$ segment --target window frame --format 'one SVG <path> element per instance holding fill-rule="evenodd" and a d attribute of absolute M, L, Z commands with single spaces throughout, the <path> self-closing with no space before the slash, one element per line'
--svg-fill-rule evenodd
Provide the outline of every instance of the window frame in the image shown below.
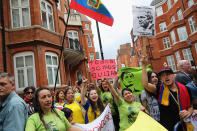
<path fill-rule="evenodd" d="M 89 35 L 87 38 L 88 43 L 88 47 L 92 48 L 93 47 L 91 37 Z M 92 44 L 89 44 L 90 43 Z"/>
<path fill-rule="evenodd" d="M 178 20 L 182 20 L 183 18 L 183 14 L 181 9 L 180 8 L 177 12 L 177 14 Z"/>
<path fill-rule="evenodd" d="M 163 22 L 159 24 L 160 32 L 164 32 L 168 30 L 167 29 L 166 22 Z"/>
<path fill-rule="evenodd" d="M 85 30 L 90 30 L 89 25 L 90 24 L 85 24 Z"/>
<path fill-rule="evenodd" d="M 44 0 L 40 0 L 40 9 L 41 15 L 42 27 L 49 30 L 54 31 L 55 31 L 55 24 L 54 21 L 55 23 L 54 19 L 54 15 L 52 3 L 51 5 L 48 1 Z M 46 13 L 46 17 L 47 27 L 44 27 L 43 24 L 42 11 Z M 52 17 L 53 25 L 53 29 L 50 29 L 49 19 L 49 15 L 53 16 Z M 44 10 L 42 10 L 42 6 L 41 5 L 43 1 L 45 4 L 46 9 Z M 47 7 L 47 6 L 51 6 L 49 7 L 53 10 L 51 12 L 53 13 L 48 12 Z"/>
<path fill-rule="evenodd" d="M 191 49 L 189 48 L 185 48 L 187 49 L 183 49 L 182 52 L 184 60 L 188 60 L 192 66 L 191 60 L 192 61 L 194 62 Z M 185 55 L 185 53 L 186 53 L 186 54 Z"/>
<path fill-rule="evenodd" d="M 194 33 L 197 32 L 197 28 L 196 23 L 193 16 L 192 16 L 188 18 L 188 22 L 190 29 L 192 35 Z M 193 32 L 192 30 L 193 28 Z"/>
<path fill-rule="evenodd" d="M 172 30 L 170 33 L 173 45 L 175 42 L 176 44 L 176 36 L 174 31 Z"/>
<path fill-rule="evenodd" d="M 27 5 L 24 7 L 22 7 L 22 5 L 21 0 L 17 0 L 18 2 L 18 7 L 12 7 L 12 0 L 10 0 L 10 8 L 11 22 L 12 28 L 18 28 L 31 26 L 31 15 L 30 11 L 31 12 L 30 8 L 30 4 L 29 0 L 26 1 L 28 1 L 28 5 Z M 18 27 L 14 27 L 13 23 L 14 23 L 12 11 L 14 9 L 18 9 L 19 11 L 19 26 Z M 28 25 L 24 26 L 23 23 L 24 25 L 23 21 L 22 10 L 24 8 L 28 8 L 29 12 L 28 15 L 29 17 L 28 16 L 29 21 Z"/>
<path fill-rule="evenodd" d="M 54 76 L 54 69 L 57 68 L 58 69 L 59 62 L 59 58 L 57 54 L 53 52 L 51 52 L 47 51 L 49 52 L 45 52 L 45 57 L 46 71 L 47 75 L 46 73 L 47 76 L 48 84 L 49 87 L 53 87 L 55 84 L 56 76 Z M 53 65 L 53 62 L 52 64 L 52 65 L 47 65 L 47 55 L 51 57 L 52 59 L 52 57 L 56 57 L 57 59 L 57 65 Z M 48 75 L 49 77 L 48 71 L 48 67 L 51 67 L 52 68 L 52 72 L 53 76 L 52 74 L 53 84 L 50 84 L 49 81 Z M 58 74 L 59 80 L 59 85 L 57 82 L 56 85 L 59 86 L 61 85 L 61 83 L 60 70 Z M 50 61 L 52 62 L 54 61 Z"/>
<path fill-rule="evenodd" d="M 174 58 L 174 55 L 171 55 L 166 57 L 168 65 L 173 71 L 176 71 L 176 66 Z"/>
<path fill-rule="evenodd" d="M 172 5 L 171 0 L 167 0 L 168 10 L 172 8 Z"/>
<path fill-rule="evenodd" d="M 31 51 L 28 51 L 24 52 L 16 53 L 13 58 L 14 58 L 14 70 L 15 82 L 15 86 L 17 91 L 23 91 L 21 90 L 25 89 L 25 87 L 29 86 L 28 83 L 27 70 L 28 68 L 32 68 L 33 72 L 33 79 L 34 79 L 33 81 L 34 85 L 32 86 L 36 87 L 37 86 L 36 81 L 36 75 L 35 62 L 34 53 Z M 18 72 L 16 72 L 20 69 L 23 69 L 24 73 L 24 87 L 20 88 L 19 85 Z M 32 63 L 33 65 L 31 67 L 25 66 L 25 56 L 32 56 L 32 61 L 33 59 Z M 19 57 L 23 57 L 23 62 L 24 66 L 23 67 L 19 67 L 17 70 L 16 63 L 16 58 Z"/>
<path fill-rule="evenodd" d="M 178 38 L 179 36 L 179 41 L 183 41 L 187 40 L 188 36 L 187 30 L 186 31 L 186 26 L 182 26 L 182 27 L 177 28 Z M 183 39 L 185 38 L 182 39 L 180 38 L 185 37 L 187 38 Z M 187 36 L 183 36 L 186 34 Z M 184 31 L 183 32 L 183 30 L 184 30 Z"/>
<path fill-rule="evenodd" d="M 175 54 L 177 63 L 178 65 L 178 63 L 181 59 L 181 57 L 179 51 L 176 51 Z"/>
<path fill-rule="evenodd" d="M 90 53 L 90 61 L 96 60 L 94 58 L 94 54 L 92 53 Z M 92 60 L 92 58 L 93 58 L 93 59 Z"/>
<path fill-rule="evenodd" d="M 188 4 L 188 8 L 190 8 L 193 4 L 194 6 L 194 1 L 192 0 L 188 0 L 187 3 Z"/>
<path fill-rule="evenodd" d="M 162 15 L 163 15 L 163 10 L 162 6 L 160 6 L 156 8 L 156 12 L 157 16 L 158 17 Z M 159 13 L 158 14 L 158 12 L 159 12 Z"/>
<path fill-rule="evenodd" d="M 165 37 L 162 39 L 163 43 L 164 49 L 168 49 L 171 48 L 170 40 L 169 37 Z"/>

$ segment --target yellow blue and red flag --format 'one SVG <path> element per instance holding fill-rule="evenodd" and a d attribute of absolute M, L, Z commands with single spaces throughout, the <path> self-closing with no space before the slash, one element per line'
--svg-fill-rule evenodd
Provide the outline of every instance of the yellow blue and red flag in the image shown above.
<path fill-rule="evenodd" d="M 98 21 L 107 25 L 111 26 L 113 25 L 113 21 L 114 21 L 112 16 L 105 6 L 103 4 L 101 1 L 102 0 L 71 0 L 70 7 L 71 8 L 76 10 L 82 13 L 83 14 L 88 16 Z"/>

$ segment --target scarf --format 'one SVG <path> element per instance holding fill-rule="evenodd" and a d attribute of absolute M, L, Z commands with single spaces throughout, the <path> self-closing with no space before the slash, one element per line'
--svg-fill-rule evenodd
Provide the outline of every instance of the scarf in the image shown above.
<path fill-rule="evenodd" d="M 176 86 L 177 101 L 179 109 L 179 111 L 186 110 L 189 108 L 190 104 L 190 99 L 189 94 L 185 86 L 177 82 L 175 82 Z M 169 106 L 170 102 L 169 103 L 170 92 L 169 88 L 164 84 L 162 82 L 162 85 L 160 87 L 159 97 L 158 98 L 159 104 L 166 106 Z"/>

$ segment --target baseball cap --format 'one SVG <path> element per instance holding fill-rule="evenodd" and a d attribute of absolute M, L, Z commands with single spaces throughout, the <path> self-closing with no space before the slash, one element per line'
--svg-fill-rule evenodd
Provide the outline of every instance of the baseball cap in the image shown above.
<path fill-rule="evenodd" d="M 158 74 L 159 76 L 163 73 L 166 72 L 170 72 L 168 73 L 174 74 L 173 70 L 168 66 L 163 66 L 160 70 Z"/>

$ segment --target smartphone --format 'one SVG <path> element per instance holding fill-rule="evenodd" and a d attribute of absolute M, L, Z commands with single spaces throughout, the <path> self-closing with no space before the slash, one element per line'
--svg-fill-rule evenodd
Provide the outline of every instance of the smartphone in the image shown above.
<path fill-rule="evenodd" d="M 77 84 L 79 87 L 82 83 L 82 79 L 81 79 L 79 80 L 78 80 Z"/>

